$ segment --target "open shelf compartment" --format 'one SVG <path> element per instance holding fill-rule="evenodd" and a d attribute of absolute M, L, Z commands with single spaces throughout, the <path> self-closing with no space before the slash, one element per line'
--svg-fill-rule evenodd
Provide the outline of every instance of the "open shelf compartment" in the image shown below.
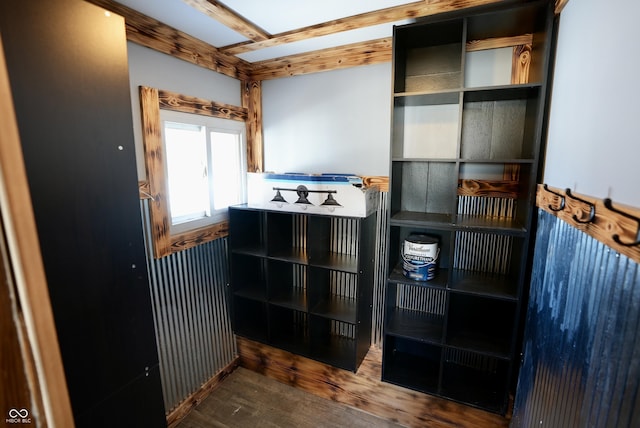
<path fill-rule="evenodd" d="M 307 313 L 302 311 L 271 305 L 269 309 L 270 344 L 285 350 L 305 356 L 309 356 L 310 352 L 310 343 L 309 318 Z"/>
<path fill-rule="evenodd" d="M 515 335 L 514 327 L 517 323 L 516 314 L 516 303 L 498 299 L 485 298 L 455 293 L 451 293 L 449 297 L 449 313 L 445 343 L 451 347 L 492 356 L 498 358 L 509 359 L 514 345 Z"/>
<path fill-rule="evenodd" d="M 508 402 L 508 385 L 510 362 L 480 354 L 448 348 L 443 354 L 442 385 L 442 395 L 461 402 L 498 413 L 505 413 Z"/>
<path fill-rule="evenodd" d="M 340 321 L 311 315 L 311 354 L 313 358 L 331 365 L 352 371 L 356 370 L 357 328 L 355 324 Z"/>
<path fill-rule="evenodd" d="M 233 286 L 233 294 L 251 299 L 266 302 L 267 298 L 267 279 L 266 258 L 258 257 L 241 254 L 231 253 L 231 279 Z"/>
<path fill-rule="evenodd" d="M 439 390 L 439 384 L 442 355 L 443 351 L 442 347 L 414 340 L 398 337 L 391 335 L 386 335 L 384 345 L 384 355 L 382 373 L 382 380 L 423 392 L 437 394 Z"/>
<path fill-rule="evenodd" d="M 234 303 L 233 320 L 234 333 L 243 337 L 265 343 L 268 341 L 268 328 L 267 305 L 265 302 L 256 301 L 251 299 L 246 299 L 239 296 L 233 296 Z"/>
<path fill-rule="evenodd" d="M 268 281 L 269 287 L 269 302 L 275 305 L 281 306 L 302 311 L 307 311 L 307 266 L 298 264 L 289 263 L 273 260 L 269 260 L 268 265 L 269 277 Z"/>

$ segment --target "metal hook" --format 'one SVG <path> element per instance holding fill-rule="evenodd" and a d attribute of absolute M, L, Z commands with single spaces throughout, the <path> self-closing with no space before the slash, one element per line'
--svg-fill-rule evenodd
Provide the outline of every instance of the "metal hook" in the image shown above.
<path fill-rule="evenodd" d="M 636 232 L 636 239 L 640 230 L 640 219 L 628 213 L 616 209 L 612 206 L 612 202 L 610 198 L 606 198 L 604 201 L 604 206 L 608 209 L 612 211 L 625 217 L 635 221 L 638 225 L 638 229 Z M 636 240 L 635 242 L 627 243 L 622 242 L 618 234 L 614 234 L 612 237 L 614 241 L 620 245 L 628 247 L 640 245 L 640 240 Z"/>
<path fill-rule="evenodd" d="M 572 194 L 570 189 L 568 187 L 565 192 L 566 192 L 566 196 L 570 198 L 578 201 L 589 206 L 590 212 L 588 219 L 583 221 L 583 220 L 578 219 L 577 215 L 573 213 L 573 220 L 578 223 L 582 224 L 586 224 L 592 222 L 595 217 L 595 205 L 590 202 L 580 198 Z"/>
<path fill-rule="evenodd" d="M 555 212 L 562 211 L 565 207 L 565 196 L 559 193 L 557 193 L 553 191 L 548 188 L 547 184 L 543 185 L 544 190 L 561 198 L 560 208 L 556 208 L 552 207 L 549 203 L 548 208 L 551 210 Z"/>

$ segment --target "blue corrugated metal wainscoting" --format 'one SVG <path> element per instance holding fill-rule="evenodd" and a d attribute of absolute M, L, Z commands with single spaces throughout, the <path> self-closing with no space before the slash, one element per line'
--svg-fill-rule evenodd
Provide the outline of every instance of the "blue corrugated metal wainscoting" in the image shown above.
<path fill-rule="evenodd" d="M 526 328 L 524 339 L 524 358 L 516 394 L 512 427 L 640 427 L 640 281 L 640 269 L 638 264 L 550 214 L 540 209 Z"/>

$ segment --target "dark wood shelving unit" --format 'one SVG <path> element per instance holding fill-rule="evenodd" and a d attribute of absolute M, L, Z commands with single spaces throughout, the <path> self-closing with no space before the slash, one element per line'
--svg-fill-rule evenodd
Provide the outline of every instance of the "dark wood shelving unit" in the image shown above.
<path fill-rule="evenodd" d="M 525 294 L 536 187 L 545 122 L 547 89 L 554 28 L 553 1 L 533 1 L 475 9 L 472 14 L 452 14 L 394 28 L 389 230 L 389 251 L 382 380 L 505 415 L 518 363 L 519 332 Z M 416 281 L 403 276 L 401 250 L 406 239 L 414 233 L 432 236 L 440 245 L 438 276 L 428 281 Z M 520 69 L 514 55 L 522 50 L 522 39 L 530 56 L 526 68 Z M 495 62 L 497 49 L 508 49 L 509 63 Z M 497 40 L 514 42 L 495 46 Z"/>
<path fill-rule="evenodd" d="M 230 219 L 229 247 L 234 331 L 238 335 L 270 345 L 344 369 L 356 371 L 370 345 L 375 224 L 375 213 L 363 218 L 284 212 L 237 206 L 229 209 Z"/>

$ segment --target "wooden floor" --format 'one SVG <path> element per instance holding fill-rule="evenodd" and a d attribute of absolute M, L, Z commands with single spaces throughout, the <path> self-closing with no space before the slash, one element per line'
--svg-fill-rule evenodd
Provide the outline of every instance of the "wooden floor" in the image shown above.
<path fill-rule="evenodd" d="M 401 426 L 337 402 L 320 397 L 243 368 L 239 368 L 230 375 L 201 403 L 178 424 L 176 428 L 243 427 L 294 427 L 298 428 L 313 427 L 347 427 L 351 428 L 392 427 Z"/>
<path fill-rule="evenodd" d="M 238 337 L 238 359 L 170 414 L 168 420 L 170 428 L 244 427 L 355 427 L 478 428 L 508 428 L 511 414 L 503 416 L 430 395 L 417 392 L 381 381 L 381 350 L 372 346 L 356 373 L 343 370 L 273 347 Z"/>

